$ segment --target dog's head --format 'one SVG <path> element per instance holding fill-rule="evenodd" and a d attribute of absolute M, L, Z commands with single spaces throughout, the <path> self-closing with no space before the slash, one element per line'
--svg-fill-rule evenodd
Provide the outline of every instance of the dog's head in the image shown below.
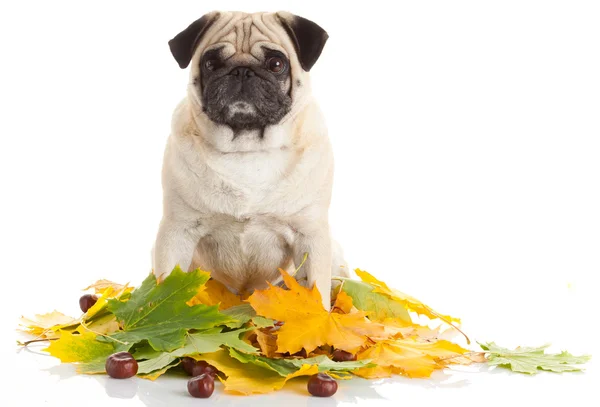
<path fill-rule="evenodd" d="M 328 37 L 327 33 L 314 22 L 285 12 L 271 13 L 211 12 L 198 19 L 169 42 L 171 52 L 182 69 L 190 65 L 190 90 L 208 118 L 217 124 L 229 126 L 234 130 L 264 129 L 268 125 L 278 124 L 290 111 L 297 98 L 306 93 L 301 91 L 308 88 L 308 72 L 318 59 Z"/>

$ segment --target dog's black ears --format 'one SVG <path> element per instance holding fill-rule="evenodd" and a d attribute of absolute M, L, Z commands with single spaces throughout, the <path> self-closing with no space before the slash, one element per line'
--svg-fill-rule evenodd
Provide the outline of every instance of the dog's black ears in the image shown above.
<path fill-rule="evenodd" d="M 282 25 L 288 34 L 294 44 L 302 68 L 307 72 L 311 69 L 318 59 L 323 49 L 328 38 L 327 32 L 317 24 L 305 18 L 285 12 L 278 12 L 277 15 Z"/>
<path fill-rule="evenodd" d="M 206 14 L 194 22 L 168 42 L 172 55 L 182 69 L 186 68 L 189 64 L 196 48 L 203 36 L 211 25 L 219 18 L 219 12 L 212 12 L 207 14 Z"/>

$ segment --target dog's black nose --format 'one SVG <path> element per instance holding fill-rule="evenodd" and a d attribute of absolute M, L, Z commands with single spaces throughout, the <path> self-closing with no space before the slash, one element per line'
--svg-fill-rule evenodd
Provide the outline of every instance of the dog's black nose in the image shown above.
<path fill-rule="evenodd" d="M 240 66 L 242 67 L 236 67 L 232 70 L 230 71 L 229 75 L 236 76 L 242 78 L 247 78 L 251 77 L 255 75 L 255 72 L 250 69 L 251 68 Z"/>

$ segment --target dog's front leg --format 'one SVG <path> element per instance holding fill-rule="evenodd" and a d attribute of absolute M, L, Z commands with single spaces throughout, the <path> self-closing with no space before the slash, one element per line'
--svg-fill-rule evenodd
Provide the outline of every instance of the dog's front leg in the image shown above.
<path fill-rule="evenodd" d="M 177 221 L 163 217 L 158 232 L 154 249 L 154 256 L 153 263 L 154 273 L 159 281 L 161 281 L 168 276 L 176 265 L 179 265 L 183 271 L 187 272 L 191 264 L 194 251 L 200 238 L 196 225 L 192 225 L 188 222 Z"/>
<path fill-rule="evenodd" d="M 304 258 L 305 253 L 309 253 L 301 270 L 307 277 L 308 287 L 311 288 L 315 285 L 321 294 L 324 308 L 329 311 L 331 307 L 330 301 L 331 295 L 331 268 L 332 256 L 331 241 L 328 224 L 312 230 L 306 230 L 298 229 L 297 241 L 294 247 L 294 261 L 297 267 L 300 265 Z"/>

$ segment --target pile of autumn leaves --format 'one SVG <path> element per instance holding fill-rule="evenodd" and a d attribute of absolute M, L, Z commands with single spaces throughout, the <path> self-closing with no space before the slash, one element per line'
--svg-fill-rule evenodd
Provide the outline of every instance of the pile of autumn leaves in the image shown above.
<path fill-rule="evenodd" d="M 411 316 L 419 315 L 450 324 L 458 323 L 457 319 L 439 314 L 417 300 L 393 289 L 366 272 L 355 270 L 362 281 L 340 278 L 331 312 L 323 309 L 321 296 L 316 288 L 309 289 L 302 286 L 292 277 L 281 271 L 286 288 L 271 285 L 244 298 L 233 294 L 206 272 L 198 270 L 186 274 L 177 268 L 160 284 L 151 273 L 138 289 L 102 280 L 87 288 L 94 290 L 100 298 L 81 318 L 71 318 L 57 312 L 38 316 L 35 320 L 23 320 L 24 329 L 37 338 L 50 340 L 49 345 L 45 350 L 65 363 L 73 363 L 79 373 L 89 374 L 104 373 L 105 358 L 118 351 L 130 351 L 138 362 L 138 375 L 153 380 L 178 365 L 184 356 L 206 361 L 221 371 L 220 379 L 224 384 L 225 390 L 243 394 L 264 393 L 282 388 L 288 379 L 325 372 L 338 379 L 350 378 L 354 375 L 366 378 L 388 377 L 396 374 L 411 377 L 428 377 L 436 370 L 452 364 L 466 364 L 483 357 L 441 337 L 440 331 L 413 322 Z M 335 362 L 330 358 L 336 348 L 356 355 L 356 361 Z"/>

